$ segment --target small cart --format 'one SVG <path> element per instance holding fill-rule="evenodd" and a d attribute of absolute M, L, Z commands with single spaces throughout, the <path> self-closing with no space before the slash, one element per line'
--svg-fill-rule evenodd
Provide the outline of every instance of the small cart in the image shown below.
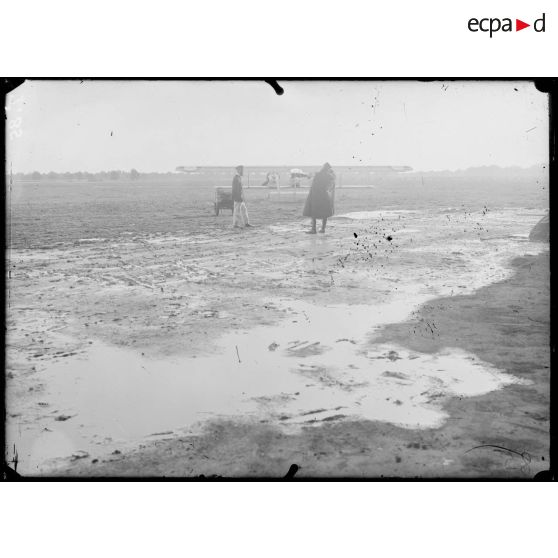
<path fill-rule="evenodd" d="M 215 198 L 214 205 L 215 215 L 219 215 L 220 210 L 225 208 L 230 209 L 233 213 L 234 207 L 232 196 L 232 188 L 227 188 L 219 187 L 215 189 Z"/>

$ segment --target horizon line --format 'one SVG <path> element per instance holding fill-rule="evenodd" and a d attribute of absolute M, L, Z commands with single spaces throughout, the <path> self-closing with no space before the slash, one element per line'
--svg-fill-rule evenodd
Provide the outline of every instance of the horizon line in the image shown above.
<path fill-rule="evenodd" d="M 193 171 L 212 168 L 217 169 L 227 169 L 234 171 L 235 167 L 240 165 L 178 165 L 175 169 L 163 170 L 145 170 L 141 171 L 133 167 L 129 169 L 116 168 L 91 171 L 82 170 L 68 171 L 57 171 L 51 169 L 47 171 L 29 170 L 30 171 L 11 170 L 12 174 L 31 174 L 35 172 L 42 174 L 47 174 L 51 172 L 58 174 L 71 174 L 80 173 L 95 174 L 107 172 L 130 172 L 135 169 L 139 174 L 188 174 L 188 171 Z M 352 164 L 331 164 L 333 168 L 338 167 L 369 168 L 386 169 L 406 169 L 399 172 L 456 172 L 482 168 L 517 169 L 529 169 L 535 167 L 544 167 L 550 164 L 547 162 L 538 162 L 528 166 L 514 165 L 508 165 L 504 166 L 495 164 L 485 165 L 473 165 L 466 167 L 462 167 L 455 169 L 431 169 L 423 170 L 415 169 L 408 165 L 374 165 Z M 318 168 L 324 164 L 315 165 L 309 164 L 287 165 L 288 164 L 265 165 L 241 165 L 246 169 L 252 168 L 273 170 L 274 167 L 282 167 L 288 169 L 300 167 L 301 168 L 309 167 Z M 186 172 L 177 170 L 181 167 L 188 170 Z M 10 174 L 10 169 L 6 169 L 6 175 Z"/>

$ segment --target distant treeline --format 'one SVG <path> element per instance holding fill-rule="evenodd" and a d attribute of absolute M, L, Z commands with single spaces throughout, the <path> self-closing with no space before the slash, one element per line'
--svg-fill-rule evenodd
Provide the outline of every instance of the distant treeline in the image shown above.
<path fill-rule="evenodd" d="M 97 181 L 120 180 L 136 180 L 143 176 L 157 176 L 161 173 L 155 173 L 141 174 L 134 168 L 129 171 L 115 170 L 92 173 L 83 171 L 73 172 L 56 172 L 52 171 L 45 173 L 35 171 L 31 173 L 14 173 L 12 177 L 16 180 L 31 180 L 36 181 L 45 179 L 48 180 L 72 180 L 89 181 L 93 182 Z M 175 174 L 170 172 L 166 174 Z"/>
<path fill-rule="evenodd" d="M 526 167 L 513 166 L 505 167 L 501 167 L 497 165 L 471 167 L 464 169 L 460 169 L 453 171 L 446 170 L 438 171 L 429 171 L 406 173 L 410 175 L 419 175 L 425 177 L 492 177 L 499 178 L 516 176 L 543 176 L 548 174 L 548 165 L 543 164 Z"/>

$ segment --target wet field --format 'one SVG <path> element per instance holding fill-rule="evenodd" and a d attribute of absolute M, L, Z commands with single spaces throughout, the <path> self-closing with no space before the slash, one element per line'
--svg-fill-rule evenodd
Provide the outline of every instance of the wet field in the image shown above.
<path fill-rule="evenodd" d="M 217 217 L 212 212 L 213 190 L 174 184 L 16 184 L 11 194 L 7 358 L 8 459 L 16 444 L 21 474 L 112 474 L 160 474 L 145 455 L 160 443 L 179 445 L 187 436 L 205 440 L 220 423 L 223 446 L 240 448 L 256 432 L 258 461 L 236 469 L 217 452 L 209 463 L 214 474 L 272 475 L 276 435 L 299 440 L 318 436 L 314 453 L 320 456 L 320 467 L 305 466 L 310 475 L 355 474 L 350 461 L 341 465 L 333 453 L 347 449 L 346 433 L 369 427 L 386 428 L 394 440 L 413 432 L 432 437 L 454 422 L 453 402 L 538 389 L 537 405 L 544 410 L 548 388 L 543 377 L 517 373 L 509 367 L 486 359 L 464 342 L 474 324 L 465 323 L 452 340 L 433 350 L 422 346 L 445 335 L 435 317 L 423 317 L 428 304 L 443 312 L 445 302 L 473 297 L 483 289 L 514 279 L 513 258 L 544 258 L 549 245 L 529 242 L 528 233 L 547 210 L 546 191 L 534 184 L 487 189 L 478 183 L 449 188 L 435 183 L 419 192 L 404 187 L 339 189 L 336 195 L 336 214 L 325 235 L 306 235 L 307 225 L 300 216 L 305 193 L 247 190 L 248 207 L 255 229 L 234 232 L 227 210 Z M 546 367 L 549 356 L 543 342 L 549 327 L 543 323 L 531 345 L 533 366 Z M 361 467 L 363 474 L 397 474 L 370 455 L 373 468 Z M 531 293 L 542 306 L 548 296 L 544 274 Z M 173 466 L 163 474 L 194 475 L 209 470 Z M 445 475 L 442 457 L 420 473 Z M 508 327 L 518 321 L 512 298 L 506 304 Z M 385 334 L 398 324 L 411 324 L 405 336 Z M 545 447 L 548 432 L 541 422 L 536 447 Z M 488 465 L 491 474 L 507 474 L 505 464 Z M 444 460 L 454 464 L 458 458 L 446 448 Z M 460 474 L 483 474 L 474 468 L 456 470 Z M 492 347 L 496 337 L 485 340 Z"/>

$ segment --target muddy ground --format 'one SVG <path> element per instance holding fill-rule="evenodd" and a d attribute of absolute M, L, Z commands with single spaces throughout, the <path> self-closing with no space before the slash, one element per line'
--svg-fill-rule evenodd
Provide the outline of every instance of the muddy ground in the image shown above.
<path fill-rule="evenodd" d="M 372 189 L 338 190 L 336 214 L 325 235 L 305 235 L 306 224 L 299 217 L 305 194 L 249 191 L 248 205 L 255 228 L 249 231 L 232 231 L 229 215 L 212 216 L 211 193 L 202 188 L 185 193 L 173 185 L 143 190 L 92 188 L 78 192 L 60 183 L 47 192 L 23 185 L 12 200 L 7 351 L 8 459 L 13 458 L 12 445 L 18 446 L 19 471 L 25 474 L 96 476 L 283 476 L 293 462 L 301 467 L 297 476 L 461 476 L 530 477 L 547 467 L 549 416 L 549 278 L 547 245 L 529 242 L 526 236 L 545 210 L 544 194 L 528 185 L 515 196 L 449 193 L 437 187 L 423 196 L 395 190 L 379 193 Z M 153 374 L 164 363 L 210 363 L 219 357 L 220 374 L 255 373 L 267 367 L 263 350 L 286 378 L 302 379 L 320 403 L 327 392 L 329 406 L 315 408 L 293 387 L 261 388 L 235 403 L 223 402 L 187 423 L 183 409 L 171 409 L 160 421 L 146 399 L 135 400 L 137 385 L 127 372 L 125 386 L 116 384 L 126 365 L 118 355 L 130 355 Z M 444 352 L 472 362 L 496 382 L 481 395 L 456 395 L 460 391 L 443 383 L 447 369 L 438 369 L 440 387 L 397 399 L 391 392 L 414 381 L 394 367 L 398 360 L 419 358 L 435 367 Z M 358 409 L 369 386 L 390 391 L 385 413 L 374 420 Z M 385 358 L 382 382 L 358 382 L 371 359 Z M 209 391 L 223 393 L 236 387 L 221 375 Z M 90 382 L 97 356 L 106 392 Z M 135 412 L 110 421 L 110 413 L 123 408 Z M 334 405 L 336 392 L 344 404 Z"/>
<path fill-rule="evenodd" d="M 385 337 L 421 351 L 435 351 L 445 346 L 464 346 L 486 361 L 534 382 L 532 386 L 514 386 L 483 396 L 451 399 L 444 404 L 451 417 L 440 429 L 410 430 L 379 422 L 363 421 L 325 422 L 319 427 L 305 427 L 299 434 L 289 434 L 272 425 L 225 420 L 211 421 L 202 435 L 152 443 L 150 447 L 125 455 L 110 456 L 106 461 L 92 465 L 77 464 L 65 473 L 84 475 L 177 475 L 264 476 L 275 477 L 284 475 L 293 462 L 301 466 L 297 476 L 378 477 L 382 476 L 427 477 L 529 477 L 548 468 L 549 451 L 548 442 L 549 414 L 548 386 L 550 377 L 548 347 L 548 258 L 542 256 L 518 259 L 514 263 L 517 273 L 509 280 L 483 288 L 473 295 L 439 299 L 420 309 L 413 321 L 386 327 Z M 436 323 L 441 333 L 434 338 L 411 335 L 422 319 Z"/>

